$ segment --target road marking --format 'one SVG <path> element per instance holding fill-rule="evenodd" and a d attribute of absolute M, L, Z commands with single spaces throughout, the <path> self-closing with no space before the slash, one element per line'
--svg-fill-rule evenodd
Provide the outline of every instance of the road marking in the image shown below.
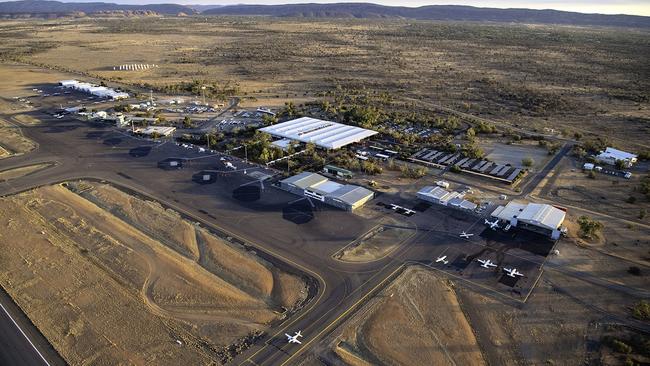
<path fill-rule="evenodd" d="M 45 358 L 35 346 L 13 318 L 11 316 L 5 307 L 0 303 L 0 306 L 5 313 L 10 319 L 16 327 L 21 333 L 25 338 L 40 357 L 47 366 L 51 366 Z"/>

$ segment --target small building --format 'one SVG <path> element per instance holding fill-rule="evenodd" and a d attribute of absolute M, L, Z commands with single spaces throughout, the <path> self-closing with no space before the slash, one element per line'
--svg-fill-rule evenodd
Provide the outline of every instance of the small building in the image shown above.
<path fill-rule="evenodd" d="M 160 136 L 169 136 L 174 133 L 176 129 L 175 127 L 155 126 L 147 126 L 149 127 L 135 129 L 135 133 L 141 134 L 147 136 L 157 135 Z"/>
<path fill-rule="evenodd" d="M 350 179 L 353 177 L 353 173 L 351 171 L 338 167 L 331 165 L 325 165 L 322 172 L 334 175 L 337 177 L 346 179 Z"/>
<path fill-rule="evenodd" d="M 272 145 L 278 147 L 284 151 L 288 150 L 289 147 L 294 145 L 293 141 L 289 139 L 279 139 L 281 140 L 276 140 L 272 142 Z"/>
<path fill-rule="evenodd" d="M 637 155 L 620 150 L 611 147 L 607 147 L 605 151 L 601 152 L 600 154 L 595 157 L 597 161 L 607 164 L 612 165 L 616 165 L 617 161 L 622 161 L 624 167 L 630 167 L 637 162 Z"/>
<path fill-rule="evenodd" d="M 425 186 L 416 194 L 419 199 L 436 204 L 460 209 L 474 211 L 477 207 L 477 205 L 464 199 L 465 194 L 460 192 L 451 192 L 439 186 Z"/>
<path fill-rule="evenodd" d="M 555 240 L 559 239 L 561 234 L 561 226 L 566 216 L 566 211 L 551 205 L 545 204 L 510 201 L 507 205 L 498 207 L 492 212 L 491 216 L 514 227 L 522 228 L 531 231 L 536 232 L 549 237 Z"/>
<path fill-rule="evenodd" d="M 585 170 L 589 171 L 594 170 L 595 166 L 593 163 L 585 163 L 583 166 L 583 170 Z"/>
<path fill-rule="evenodd" d="M 91 116 L 92 119 L 102 119 L 102 120 L 107 118 L 108 117 L 108 113 L 105 111 L 100 111 L 93 113 Z"/>
<path fill-rule="evenodd" d="M 374 192 L 363 187 L 354 185 L 342 184 L 332 181 L 316 173 L 308 172 L 304 172 L 280 181 L 280 186 L 282 189 L 297 195 L 308 197 L 347 211 L 352 211 L 360 207 L 374 197 Z"/>

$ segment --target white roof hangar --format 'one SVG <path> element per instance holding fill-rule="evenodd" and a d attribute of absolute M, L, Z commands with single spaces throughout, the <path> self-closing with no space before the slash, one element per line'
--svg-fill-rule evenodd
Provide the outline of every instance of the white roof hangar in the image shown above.
<path fill-rule="evenodd" d="M 558 239 L 560 234 L 560 228 L 565 219 L 566 215 L 565 211 L 554 206 L 548 204 L 530 203 L 511 201 L 507 205 L 498 207 L 492 212 L 491 216 L 503 221 L 507 222 L 516 227 L 523 227 L 534 231 L 538 231 L 546 234 L 550 234 L 551 238 Z"/>
<path fill-rule="evenodd" d="M 310 172 L 304 172 L 280 181 L 280 188 L 295 194 L 315 199 L 328 204 L 348 211 L 352 211 L 361 206 L 374 197 L 374 192 L 363 187 L 335 182 L 319 174 Z"/>
<path fill-rule="evenodd" d="M 358 142 L 366 138 L 377 134 L 378 132 L 358 127 L 307 117 L 302 117 L 297 119 L 292 120 L 258 129 L 261 131 L 268 133 L 273 136 L 299 141 L 305 143 L 313 143 L 317 146 L 326 149 L 337 149 L 352 143 Z"/>

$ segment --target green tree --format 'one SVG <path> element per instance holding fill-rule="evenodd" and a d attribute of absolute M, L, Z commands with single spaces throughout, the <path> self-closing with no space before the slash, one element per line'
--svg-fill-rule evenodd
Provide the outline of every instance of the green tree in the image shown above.
<path fill-rule="evenodd" d="M 597 233 L 601 231 L 604 227 L 602 223 L 591 218 L 587 216 L 580 216 L 577 221 L 580 228 L 580 235 L 585 238 L 593 238 Z"/>
<path fill-rule="evenodd" d="M 186 128 L 191 128 L 193 127 L 193 123 L 190 117 L 189 116 L 185 116 L 183 119 L 183 127 Z"/>

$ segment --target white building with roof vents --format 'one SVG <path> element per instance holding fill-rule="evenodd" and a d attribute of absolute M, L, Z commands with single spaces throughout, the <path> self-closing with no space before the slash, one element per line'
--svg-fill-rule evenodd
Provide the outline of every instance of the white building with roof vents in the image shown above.
<path fill-rule="evenodd" d="M 312 143 L 321 148 L 326 149 L 337 149 L 350 144 L 355 143 L 378 133 L 378 132 L 358 127 L 307 117 L 300 118 L 258 129 L 277 138 L 289 139 L 299 141 L 305 143 Z"/>

